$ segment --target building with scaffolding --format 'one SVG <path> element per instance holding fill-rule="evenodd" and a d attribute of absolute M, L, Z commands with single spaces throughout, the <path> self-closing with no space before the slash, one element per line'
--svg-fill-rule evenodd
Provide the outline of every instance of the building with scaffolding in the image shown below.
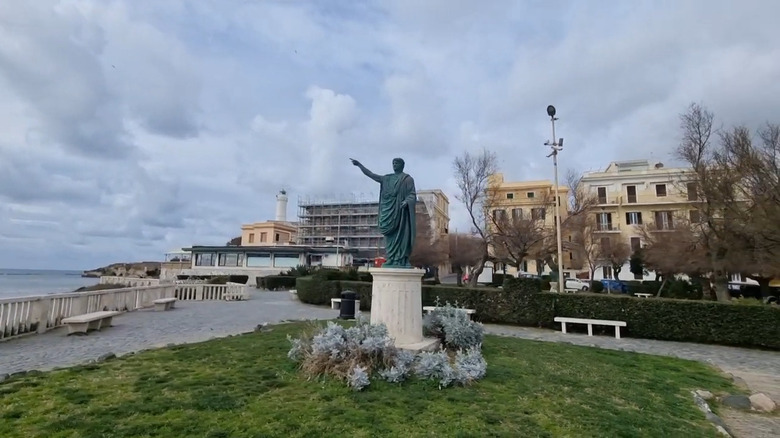
<path fill-rule="evenodd" d="M 371 194 L 362 194 L 358 195 L 324 196 L 319 197 L 307 196 L 298 197 L 298 243 L 302 245 L 313 245 L 320 246 L 329 245 L 346 247 L 357 251 L 357 258 L 371 259 L 384 256 L 384 242 L 382 234 L 378 231 L 378 196 Z"/>
<path fill-rule="evenodd" d="M 357 250 L 356 259 L 372 259 L 384 256 L 384 239 L 378 228 L 378 195 L 370 194 L 323 196 L 319 197 L 303 196 L 298 198 L 298 230 L 297 234 L 298 244 L 313 246 L 332 245 Z M 431 221 L 431 227 L 438 236 L 447 235 L 449 226 L 448 199 L 441 190 L 420 190 L 418 194 L 418 208 L 427 208 Z"/>

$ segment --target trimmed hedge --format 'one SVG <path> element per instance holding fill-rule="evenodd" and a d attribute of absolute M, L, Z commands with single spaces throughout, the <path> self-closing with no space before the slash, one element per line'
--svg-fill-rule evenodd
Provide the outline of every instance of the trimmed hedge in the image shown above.
<path fill-rule="evenodd" d="M 481 322 L 553 328 L 555 316 L 624 320 L 628 325 L 620 331 L 630 337 L 677 341 L 772 348 L 780 350 L 780 308 L 769 306 L 741 306 L 719 302 L 666 299 L 643 299 L 622 295 L 584 294 L 562 294 L 539 292 L 540 280 L 506 278 L 502 289 L 482 287 L 476 288 L 449 286 L 422 286 L 422 305 L 434 305 L 438 296 L 440 303 L 448 302 L 476 310 L 475 318 Z M 330 298 L 339 297 L 342 290 L 354 290 L 361 298 L 361 310 L 370 310 L 371 284 L 364 282 L 342 281 L 317 281 L 316 277 L 297 278 L 298 298 L 303 302 L 313 304 L 330 304 Z M 605 332 L 611 333 L 612 328 L 603 328 Z"/>
<path fill-rule="evenodd" d="M 296 277 L 289 276 L 285 275 L 275 275 L 273 276 L 257 277 L 257 287 L 262 289 L 273 290 L 287 290 L 295 288 L 296 284 Z"/>

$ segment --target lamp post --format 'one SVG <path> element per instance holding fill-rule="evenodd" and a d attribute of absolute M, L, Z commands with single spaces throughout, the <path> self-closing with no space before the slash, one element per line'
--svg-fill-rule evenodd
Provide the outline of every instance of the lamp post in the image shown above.
<path fill-rule="evenodd" d="M 558 178 L 558 163 L 557 158 L 558 152 L 563 149 L 563 137 L 556 142 L 555 125 L 555 121 L 559 119 L 555 117 L 556 111 L 554 105 L 548 105 L 547 109 L 547 113 L 551 120 L 552 130 L 552 142 L 548 141 L 543 144 L 549 146 L 552 150 L 548 157 L 553 156 L 554 172 L 554 191 L 556 224 L 557 244 L 558 285 L 558 292 L 563 294 L 565 287 L 565 282 L 563 276 L 562 263 L 563 265 L 561 230 L 560 207 L 559 185 Z"/>

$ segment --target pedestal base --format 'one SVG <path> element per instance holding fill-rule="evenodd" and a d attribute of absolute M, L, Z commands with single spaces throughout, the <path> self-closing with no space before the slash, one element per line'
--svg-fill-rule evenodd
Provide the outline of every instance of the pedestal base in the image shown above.
<path fill-rule="evenodd" d="M 410 351 L 414 353 L 425 352 L 431 352 L 439 350 L 441 345 L 440 340 L 436 338 L 429 338 L 425 337 L 421 342 L 410 344 L 396 344 L 395 346 L 400 349 Z"/>
<path fill-rule="evenodd" d="M 393 338 L 397 347 L 408 346 L 418 349 L 427 346 L 430 342 L 424 342 L 422 330 L 422 314 L 421 281 L 424 270 L 415 268 L 372 268 L 368 270 L 373 276 L 371 311 L 371 324 L 377 324 L 384 323 L 387 327 L 389 335 Z"/>

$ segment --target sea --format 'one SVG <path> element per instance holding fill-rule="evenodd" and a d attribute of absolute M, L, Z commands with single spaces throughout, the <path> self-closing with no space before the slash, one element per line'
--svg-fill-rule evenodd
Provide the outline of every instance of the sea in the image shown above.
<path fill-rule="evenodd" d="M 12 269 L 0 269 L 0 299 L 72 292 L 83 286 L 90 286 L 98 283 L 99 279 L 81 277 L 82 271 L 55 270 Z"/>

